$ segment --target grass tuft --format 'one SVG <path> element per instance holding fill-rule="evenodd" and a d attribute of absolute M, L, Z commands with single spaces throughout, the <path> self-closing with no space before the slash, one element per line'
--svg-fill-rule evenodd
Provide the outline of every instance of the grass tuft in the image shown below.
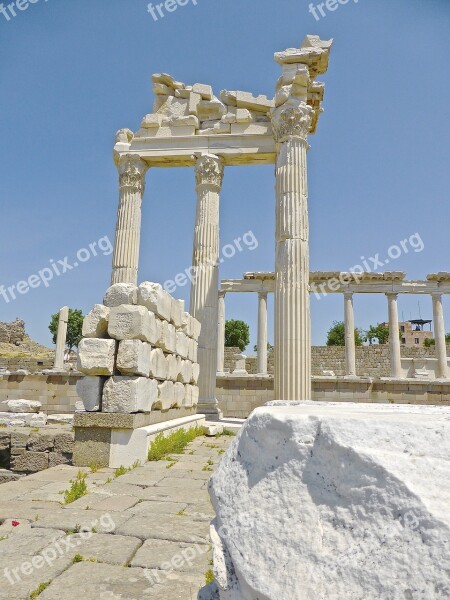
<path fill-rule="evenodd" d="M 207 586 L 215 581 L 215 578 L 214 573 L 212 569 L 209 569 L 205 574 L 205 582 Z"/>
<path fill-rule="evenodd" d="M 34 600 L 36 598 L 51 584 L 51 579 L 50 581 L 44 582 L 39 585 L 37 589 L 32 592 L 31 593 L 29 597 L 30 600 Z"/>
<path fill-rule="evenodd" d="M 173 454 L 183 454 L 184 451 L 188 444 L 198 437 L 203 436 L 206 431 L 202 428 L 192 428 L 188 430 L 180 429 L 165 437 L 161 432 L 150 445 L 148 456 L 148 461 L 160 461 Z"/>
<path fill-rule="evenodd" d="M 88 494 L 87 484 L 86 481 L 87 473 L 79 471 L 75 480 L 70 480 L 71 486 L 68 490 L 64 491 L 64 502 L 66 505 L 71 503 Z"/>

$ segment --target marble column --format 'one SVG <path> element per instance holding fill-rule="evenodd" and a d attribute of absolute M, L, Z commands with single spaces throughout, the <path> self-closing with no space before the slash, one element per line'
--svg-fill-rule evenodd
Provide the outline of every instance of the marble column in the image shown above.
<path fill-rule="evenodd" d="M 258 292 L 258 329 L 257 352 L 257 374 L 267 374 L 268 370 L 268 355 L 267 346 L 268 342 L 267 331 L 267 292 Z"/>
<path fill-rule="evenodd" d="M 196 178 L 197 204 L 193 256 L 193 272 L 190 305 L 190 313 L 202 324 L 198 352 L 198 361 L 200 365 L 198 413 L 219 414 L 218 403 L 216 399 L 216 379 L 218 348 L 218 286 L 219 280 L 218 273 L 219 251 L 219 198 L 223 180 L 224 171 L 223 162 L 218 156 L 208 154 L 198 157 L 195 170 Z"/>
<path fill-rule="evenodd" d="M 225 351 L 225 298 L 226 292 L 219 291 L 218 300 L 218 341 L 217 364 L 217 373 L 224 373 Z"/>
<path fill-rule="evenodd" d="M 390 353 L 391 375 L 392 378 L 398 379 L 402 378 L 401 357 L 401 351 L 399 329 L 398 306 L 398 294 L 394 293 L 388 293 L 386 295 L 388 299 L 389 327 L 389 345 Z"/>
<path fill-rule="evenodd" d="M 311 344 L 310 321 L 308 194 L 307 179 L 307 136 L 311 128 L 312 120 L 312 109 L 305 102 L 301 101 L 294 106 L 290 105 L 276 110 L 272 115 L 272 122 L 277 148 L 276 173 L 276 271 L 275 296 L 275 400 L 311 400 Z"/>
<path fill-rule="evenodd" d="M 64 307 L 60 310 L 59 317 L 56 345 L 54 366 L 54 370 L 64 370 L 64 359 L 67 335 L 68 322 L 69 314 L 69 307 Z"/>
<path fill-rule="evenodd" d="M 345 351 L 346 375 L 350 377 L 356 377 L 356 354 L 355 331 L 355 323 L 354 314 L 353 297 L 353 293 L 344 293 L 344 312 L 345 334 Z"/>
<path fill-rule="evenodd" d="M 142 199 L 145 188 L 145 176 L 148 166 L 138 155 L 126 154 L 118 158 L 119 186 L 120 193 L 113 258 L 113 267 L 111 284 L 122 283 L 137 283 L 141 226 L 141 213 Z"/>
<path fill-rule="evenodd" d="M 433 306 L 434 331 L 435 341 L 435 351 L 438 364 L 436 376 L 440 379 L 448 379 L 447 349 L 446 348 L 446 335 L 444 317 L 442 299 L 442 294 L 432 294 Z"/>

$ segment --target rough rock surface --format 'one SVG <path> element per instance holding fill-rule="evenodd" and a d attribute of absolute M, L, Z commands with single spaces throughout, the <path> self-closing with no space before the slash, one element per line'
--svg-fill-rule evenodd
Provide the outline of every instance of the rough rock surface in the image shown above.
<path fill-rule="evenodd" d="M 217 516 L 211 528 L 218 593 L 211 587 L 209 597 L 232 600 L 430 600 L 450 597 L 450 514 L 448 507 L 450 487 L 450 407 L 331 404 L 312 402 L 263 407 L 254 411 L 223 459 L 210 484 L 210 491 Z"/>

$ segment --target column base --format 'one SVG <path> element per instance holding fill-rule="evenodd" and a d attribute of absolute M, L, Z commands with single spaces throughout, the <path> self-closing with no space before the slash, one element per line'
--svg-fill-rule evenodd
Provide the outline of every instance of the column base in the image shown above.
<path fill-rule="evenodd" d="M 218 419 L 223 419 L 223 413 L 219 407 L 218 402 L 215 398 L 213 401 L 204 401 L 200 400 L 197 406 L 197 414 L 202 414 L 206 415 L 207 419 L 213 418 Z"/>

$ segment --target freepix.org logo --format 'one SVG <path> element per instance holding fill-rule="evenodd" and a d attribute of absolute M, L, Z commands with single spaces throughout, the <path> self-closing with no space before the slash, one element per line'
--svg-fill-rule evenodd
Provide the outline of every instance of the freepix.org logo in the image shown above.
<path fill-rule="evenodd" d="M 27 10 L 30 6 L 39 2 L 46 2 L 49 0 L 17 0 L 8 4 L 0 3 L 0 12 L 4 17 L 7 21 L 11 21 L 15 17 L 22 12 Z"/>

